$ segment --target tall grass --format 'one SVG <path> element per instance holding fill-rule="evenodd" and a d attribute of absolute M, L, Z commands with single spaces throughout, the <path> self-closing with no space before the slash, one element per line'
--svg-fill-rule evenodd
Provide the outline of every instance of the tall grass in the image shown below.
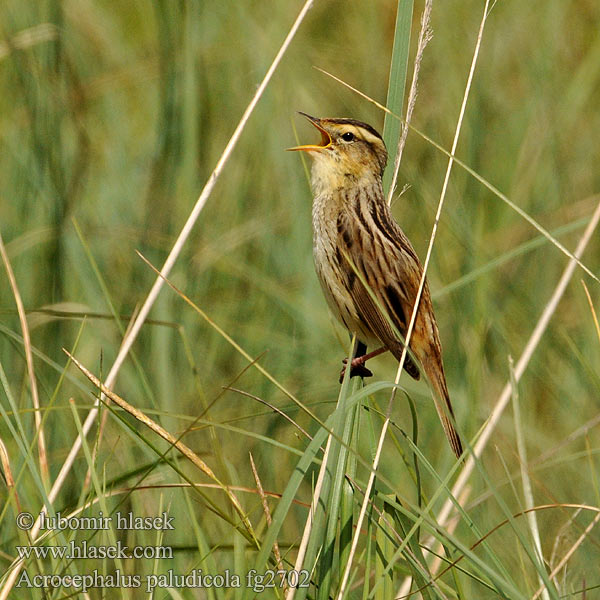
<path fill-rule="evenodd" d="M 328 313 L 312 269 L 310 230 L 310 191 L 303 166 L 283 149 L 314 134 L 294 117 L 296 109 L 322 116 L 354 116 L 384 131 L 393 151 L 401 122 L 314 68 L 320 66 L 403 117 L 420 27 L 422 2 L 314 3 L 259 101 L 168 278 L 177 290 L 164 286 L 112 387 L 117 394 L 168 433 L 165 439 L 119 406 L 104 403 L 55 499 L 48 495 L 99 391 L 67 361 L 63 346 L 101 380 L 105 379 L 131 321 L 157 277 L 136 251 L 159 269 L 301 7 L 300 3 L 133 2 L 124 4 L 6 0 L 0 8 L 0 231 L 5 249 L 0 296 L 0 547 L 0 598 L 64 598 L 74 589 L 16 586 L 24 575 L 139 575 L 143 586 L 91 588 L 86 597 L 140 598 L 146 581 L 169 573 L 240 574 L 242 587 L 157 587 L 153 597 L 202 598 L 291 597 L 290 589 L 246 587 L 248 573 L 301 566 L 309 571 L 309 587 L 296 589 L 295 598 L 336 598 L 348 567 L 347 598 L 496 598 L 593 598 L 598 588 L 600 491 L 598 473 L 600 389 L 599 285 L 578 266 L 544 326 L 534 352 L 513 381 L 510 358 L 518 362 L 570 259 L 481 182 L 487 181 L 573 253 L 600 199 L 598 86 L 600 77 L 599 7 L 594 2 L 496 3 L 488 17 L 428 272 L 443 344 L 445 366 L 459 426 L 471 449 L 504 388 L 517 404 L 507 406 L 460 494 L 450 493 L 462 468 L 449 452 L 425 384 L 401 379 L 363 522 L 356 528 L 398 364 L 387 355 L 373 361 L 374 380 L 337 382 L 340 360 L 351 352 L 349 339 Z M 424 259 L 449 157 L 414 131 L 423 132 L 449 153 L 476 40 L 483 2 L 433 3 L 432 38 L 423 53 L 415 110 L 403 154 L 392 210 Z M 43 530 L 34 542 L 16 523 L 18 513 L 38 514 L 44 505 L 49 514 L 173 516 L 174 531 L 74 530 Z M 174 557 L 131 559 L 27 559 L 15 583 L 7 584 L 19 545 L 64 546 L 71 541 L 92 546 L 169 546 Z M 600 273 L 597 233 L 580 259 L 597 277 Z M 15 300 L 20 294 L 27 317 L 24 327 Z M 33 411 L 34 380 L 41 410 Z"/>

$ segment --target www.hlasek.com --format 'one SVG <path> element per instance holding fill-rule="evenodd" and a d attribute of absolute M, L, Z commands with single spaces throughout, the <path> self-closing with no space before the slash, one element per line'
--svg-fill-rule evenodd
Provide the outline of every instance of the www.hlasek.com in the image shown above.
<path fill-rule="evenodd" d="M 76 560 L 85 559 L 173 559 L 173 549 L 169 546 L 138 546 L 130 547 L 117 540 L 115 545 L 99 545 L 89 544 L 85 539 L 78 543 L 73 540 L 68 544 L 61 546 L 17 546 L 16 550 L 20 559 L 27 559 L 31 558 L 42 559 L 46 558 Z"/>
<path fill-rule="evenodd" d="M 244 586 L 257 593 L 263 592 L 267 589 L 290 587 L 309 587 L 310 576 L 307 570 L 268 570 L 263 573 L 251 569 L 243 577 L 226 570 L 218 574 L 205 574 L 200 568 L 185 574 L 177 574 L 171 569 L 164 574 L 144 575 L 127 575 L 117 569 L 114 574 L 103 574 L 95 570 L 88 574 L 64 575 L 34 575 L 30 577 L 26 570 L 22 572 L 16 587 L 29 588 L 72 588 L 84 593 L 93 588 L 145 588 L 145 592 L 151 594 L 155 589 L 196 588 L 200 589 L 219 588 L 240 588 Z"/>

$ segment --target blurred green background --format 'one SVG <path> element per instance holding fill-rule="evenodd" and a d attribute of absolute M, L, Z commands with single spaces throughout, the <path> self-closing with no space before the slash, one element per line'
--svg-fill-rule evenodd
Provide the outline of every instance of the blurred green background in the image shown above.
<path fill-rule="evenodd" d="M 301 6 L 298 2 L 105 1 L 79 0 L 26 2 L 3 0 L 0 11 L 0 227 L 26 308 L 67 311 L 70 318 L 30 313 L 32 343 L 41 354 L 35 364 L 43 407 L 48 405 L 62 372 L 47 360 L 66 363 L 61 347 L 72 348 L 82 327 L 77 356 L 96 374 L 108 372 L 123 337 L 109 310 L 109 300 L 124 320 L 142 303 L 155 277 L 134 252 L 138 250 L 159 267 Z M 324 68 L 376 99 L 385 103 L 396 6 L 394 1 L 316 2 L 260 101 L 172 273 L 171 280 L 284 385 L 322 418 L 330 413 L 337 397 L 340 361 L 348 352 L 347 336 L 329 314 L 312 268 L 310 219 L 311 193 L 299 155 L 283 152 L 297 140 L 311 141 L 316 134 L 295 112 L 359 118 L 382 130 L 382 112 L 312 67 Z M 549 0 L 543 3 L 497 2 L 488 20 L 457 155 L 573 249 L 600 196 L 600 4 L 595 0 Z M 546 241 L 524 220 L 459 167 L 455 165 L 429 272 L 450 390 L 462 431 L 472 437 L 486 418 L 509 376 L 508 357 L 518 358 L 568 259 Z M 291 424 L 252 399 L 223 388 L 232 385 L 282 408 L 310 432 L 317 427 L 244 359 L 172 291 L 164 289 L 133 349 L 142 369 L 127 360 L 115 389 L 133 405 L 162 412 L 159 421 L 176 434 L 189 424 L 182 414 L 237 426 L 249 435 L 202 427 L 184 439 L 226 480 L 254 487 L 247 454 L 252 449 L 265 489 L 281 492 L 297 458 L 252 436 L 257 433 L 299 448 L 304 447 Z M 580 278 L 587 282 L 596 310 L 600 310 L 600 287 L 578 270 L 521 383 L 519 392 L 537 502 L 599 502 L 596 483 L 600 438 L 597 427 L 559 448 L 566 437 L 598 415 L 600 408 L 600 344 Z M 413 125 L 450 149 L 484 3 L 465 0 L 434 3 L 431 41 L 424 55 Z M 444 155 L 411 131 L 401 164 L 399 184 L 409 188 L 393 202 L 394 215 L 424 258 L 447 162 Z M 33 428 L 23 348 L 12 294 L 3 269 L 0 290 L 0 361 L 29 428 Z M 68 397 L 84 408 L 93 398 L 68 381 L 55 397 L 46 423 L 52 477 L 56 475 L 75 436 Z M 154 456 L 109 421 L 98 457 L 108 481 L 117 480 Z M 425 384 L 402 379 L 419 406 L 420 448 L 438 468 L 447 468 L 452 460 Z M 508 411 L 483 459 L 506 501 L 518 511 L 519 505 L 505 475 L 518 467 L 512 417 Z M 59 499 L 67 506 L 77 499 L 87 465 L 81 457 Z M 547 554 L 569 514 L 541 516 Z M 568 573 L 578 583 L 586 561 L 598 565 L 600 537 L 594 533 L 584 547 L 589 557 Z M 479 527 L 486 532 L 503 517 L 494 504 L 481 501 Z M 394 379 L 396 362 L 384 356 L 371 363 L 377 379 Z M 394 454 L 383 458 L 382 472 L 400 485 L 405 473 Z M 398 399 L 392 418 L 405 430 L 412 428 L 406 401 Z M 593 272 L 600 273 L 598 234 L 583 259 Z M 285 540 L 296 543 L 302 514 L 283 531 Z M 18 467 L 21 461 L 5 425 L 0 432 Z M 416 41 L 422 4 L 416 2 L 413 35 Z M 103 291 L 89 257 L 95 261 L 110 296 Z M 506 563 L 518 560 L 508 544 Z M 474 476 L 475 495 L 486 486 Z M 260 511 L 254 497 L 248 509 Z"/>

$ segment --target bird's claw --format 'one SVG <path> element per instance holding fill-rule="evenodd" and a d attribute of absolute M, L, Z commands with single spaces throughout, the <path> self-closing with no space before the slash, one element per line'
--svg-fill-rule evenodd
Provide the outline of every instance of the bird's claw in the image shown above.
<path fill-rule="evenodd" d="M 364 378 L 373 376 L 373 374 L 363 363 L 355 364 L 353 360 L 351 363 L 350 378 L 357 376 Z M 341 384 L 342 382 L 346 371 L 348 359 L 346 358 L 342 361 L 344 365 L 341 371 L 339 381 Z"/>

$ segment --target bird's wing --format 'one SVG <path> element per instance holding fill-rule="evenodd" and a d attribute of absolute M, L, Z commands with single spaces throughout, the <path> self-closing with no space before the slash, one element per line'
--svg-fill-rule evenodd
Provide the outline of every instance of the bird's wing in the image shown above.
<path fill-rule="evenodd" d="M 341 217 L 338 221 L 338 248 L 342 249 L 340 267 L 346 278 L 346 284 L 359 315 L 374 335 L 399 359 L 403 349 L 403 339 L 407 330 L 422 271 L 414 250 L 398 226 L 389 238 L 378 228 L 368 230 L 359 222 Z M 419 369 L 408 354 L 405 360 L 405 369 L 414 379 L 419 379 Z M 402 241 L 406 241 L 407 247 L 403 247 Z M 400 338 L 394 329 L 400 334 Z"/>

